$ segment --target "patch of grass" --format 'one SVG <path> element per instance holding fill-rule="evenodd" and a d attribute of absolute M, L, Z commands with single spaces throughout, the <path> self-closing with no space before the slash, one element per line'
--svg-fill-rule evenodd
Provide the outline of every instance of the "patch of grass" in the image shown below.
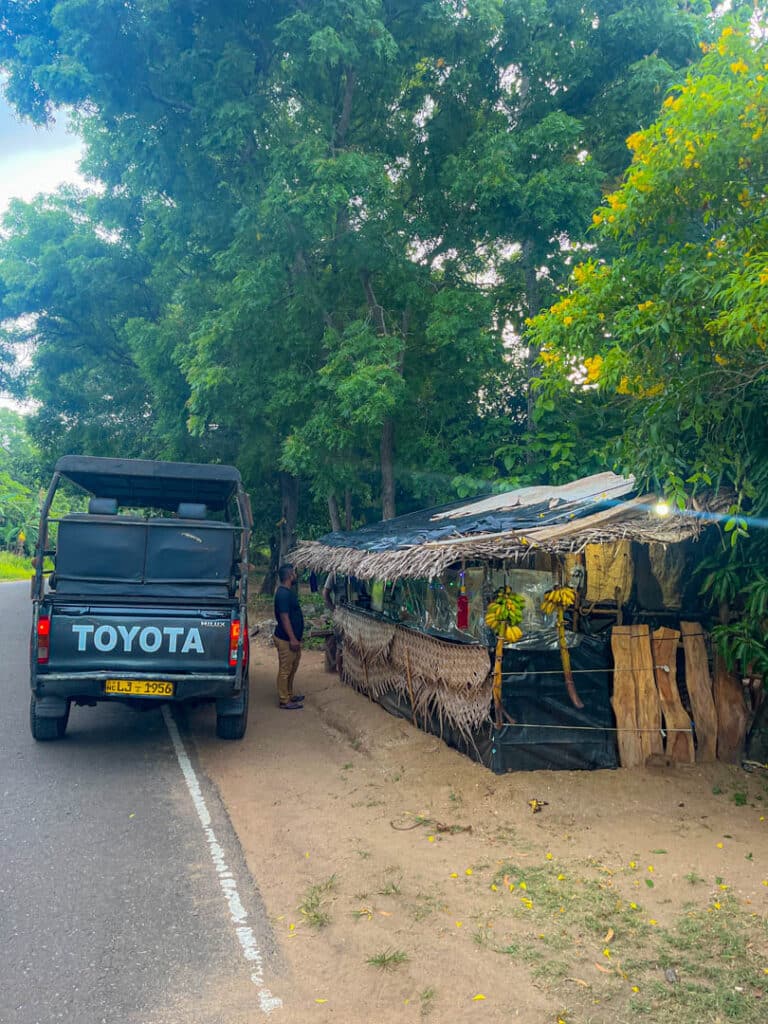
<path fill-rule="evenodd" d="M 377 968 L 383 971 L 391 971 L 396 969 L 401 965 L 409 961 L 409 956 L 404 950 L 388 948 L 373 955 L 366 960 L 368 964 Z"/>
<path fill-rule="evenodd" d="M 0 580 L 10 581 L 27 579 L 33 575 L 34 571 L 30 559 L 16 555 L 10 552 L 4 551 L 0 551 Z"/>
<path fill-rule="evenodd" d="M 376 895 L 387 896 L 396 896 L 402 894 L 400 886 L 402 880 L 401 878 L 396 880 L 393 879 L 385 882 L 381 889 L 376 891 Z"/>
<path fill-rule="evenodd" d="M 570 970 L 570 966 L 567 962 L 558 960 L 546 960 L 535 965 L 532 969 L 531 973 L 534 978 L 541 981 L 553 983 L 560 981 L 569 975 Z"/>
<path fill-rule="evenodd" d="M 746 806 L 748 801 L 747 793 L 739 791 L 737 791 L 732 794 L 732 800 L 736 806 Z"/>
<path fill-rule="evenodd" d="M 473 933 L 472 938 L 474 943 L 482 948 L 491 948 L 495 945 L 494 941 L 495 937 L 492 930 L 486 925 L 484 925 L 477 928 Z"/>
<path fill-rule="evenodd" d="M 713 795 L 720 795 L 723 793 L 723 789 L 718 785 L 713 785 L 711 791 Z"/>
<path fill-rule="evenodd" d="M 364 860 L 370 859 L 372 855 L 370 851 L 361 848 L 357 848 L 356 851 L 359 857 Z"/>
<path fill-rule="evenodd" d="M 323 882 L 310 886 L 298 908 L 307 923 L 312 927 L 320 929 L 330 924 L 330 916 L 325 907 L 327 896 L 335 889 L 337 882 L 336 876 L 332 875 Z"/>
<path fill-rule="evenodd" d="M 611 927 L 635 938 L 642 936 L 648 928 L 638 907 L 634 908 L 613 885 L 613 879 L 591 879 L 578 877 L 569 869 L 563 871 L 556 865 L 551 863 L 544 867 L 520 867 L 510 862 L 504 862 L 492 880 L 500 889 L 505 890 L 505 877 L 513 884 L 511 908 L 514 915 L 533 915 L 538 918 L 544 915 L 549 919 L 556 914 L 558 923 L 563 929 L 571 927 L 601 935 Z"/>
<path fill-rule="evenodd" d="M 354 767 L 353 763 L 349 762 L 347 762 L 342 766 L 342 770 L 346 771 L 351 769 Z"/>
<path fill-rule="evenodd" d="M 462 799 L 461 795 L 452 790 L 449 794 L 449 800 L 454 804 L 462 804 Z"/>
<path fill-rule="evenodd" d="M 423 990 L 419 995 L 420 1003 L 420 1013 L 422 1017 L 427 1017 L 433 1008 L 433 1003 L 436 996 L 435 988 L 429 987 Z"/>
<path fill-rule="evenodd" d="M 411 915 L 415 921 L 419 922 L 424 920 L 437 912 L 443 912 L 447 910 L 447 904 L 443 901 L 439 892 L 431 893 L 420 891 L 417 894 L 417 903 L 410 908 Z"/>
<path fill-rule="evenodd" d="M 684 877 L 691 885 L 695 885 L 704 881 L 705 880 L 702 876 L 698 875 L 696 871 L 692 870 L 691 872 L 687 873 Z"/>
<path fill-rule="evenodd" d="M 643 998 L 637 1001 L 638 1012 L 649 1012 L 655 1024 L 674 1024 L 680 1020 L 699 1021 L 720 1020 L 735 1024 L 762 1024 L 765 1018 L 765 999 L 768 994 L 768 977 L 763 972 L 768 942 L 768 923 L 746 916 L 732 897 L 722 897 L 717 910 L 714 906 L 685 913 L 670 929 L 659 930 L 655 936 L 657 944 L 641 967 L 647 975 L 647 981 L 637 980 Z M 658 966 L 674 969 L 680 981 L 673 987 L 658 980 Z"/>

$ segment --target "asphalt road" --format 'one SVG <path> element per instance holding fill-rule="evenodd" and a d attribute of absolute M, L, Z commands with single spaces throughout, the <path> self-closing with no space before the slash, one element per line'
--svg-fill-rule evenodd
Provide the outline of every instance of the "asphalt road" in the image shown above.
<path fill-rule="evenodd" d="M 268 991 L 261 968 L 270 980 L 281 970 L 257 889 L 249 875 L 223 805 L 197 765 L 181 728 L 181 742 L 190 758 L 185 768 L 160 710 L 139 714 L 120 704 L 72 709 L 67 736 L 59 742 L 34 743 L 28 728 L 28 633 L 31 614 L 28 584 L 0 584 L 0 972 L 0 1024 L 232 1024 L 280 1017 L 277 982 Z"/>

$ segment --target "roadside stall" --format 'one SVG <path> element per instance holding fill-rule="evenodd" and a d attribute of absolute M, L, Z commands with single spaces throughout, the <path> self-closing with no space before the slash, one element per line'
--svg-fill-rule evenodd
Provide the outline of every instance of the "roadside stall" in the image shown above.
<path fill-rule="evenodd" d="M 706 532 L 726 499 L 713 499 L 695 508 L 673 512 L 652 494 L 637 494 L 633 480 L 607 472 L 557 487 L 531 487 L 411 514 L 301 544 L 291 556 L 300 567 L 342 577 L 343 598 L 335 614 L 335 627 L 343 642 L 342 680 L 499 772 L 533 768 L 600 768 L 640 764 L 659 752 L 682 760 L 694 757 L 694 739 L 704 755 L 717 741 L 717 710 L 709 669 L 705 614 L 698 601 L 694 569 L 706 545 Z"/>

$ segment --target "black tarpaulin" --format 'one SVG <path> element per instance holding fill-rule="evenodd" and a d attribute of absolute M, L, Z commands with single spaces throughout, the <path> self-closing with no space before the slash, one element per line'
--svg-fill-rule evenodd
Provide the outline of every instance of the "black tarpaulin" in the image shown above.
<path fill-rule="evenodd" d="M 375 552 L 382 552 L 440 540 L 512 530 L 523 531 L 570 522 L 614 506 L 634 493 L 634 482 L 607 472 L 559 487 L 529 487 L 491 497 L 459 502 L 415 512 L 365 526 L 351 532 L 333 532 L 322 537 L 318 543 L 333 548 L 350 548 Z"/>
<path fill-rule="evenodd" d="M 502 701 L 507 714 L 519 724 L 496 728 L 492 723 L 490 705 L 488 723 L 468 737 L 443 723 L 442 729 L 435 716 L 425 722 L 421 716 L 418 724 L 498 774 L 512 771 L 613 769 L 619 767 L 614 718 L 610 703 L 612 664 L 609 646 L 601 637 L 583 637 L 581 643 L 570 651 L 577 689 L 585 707 L 579 710 L 572 705 L 566 693 L 559 652 L 550 650 L 504 651 Z M 413 720 L 408 698 L 396 691 L 389 691 L 377 699 L 392 714 Z"/>

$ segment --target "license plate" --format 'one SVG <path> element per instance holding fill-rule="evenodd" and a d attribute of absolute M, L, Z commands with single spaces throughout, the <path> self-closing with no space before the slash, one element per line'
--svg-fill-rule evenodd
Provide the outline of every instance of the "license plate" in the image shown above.
<path fill-rule="evenodd" d="M 174 693 L 174 683 L 165 681 L 145 680 L 107 679 L 105 685 L 105 692 L 113 694 L 148 697 L 172 697 Z"/>

